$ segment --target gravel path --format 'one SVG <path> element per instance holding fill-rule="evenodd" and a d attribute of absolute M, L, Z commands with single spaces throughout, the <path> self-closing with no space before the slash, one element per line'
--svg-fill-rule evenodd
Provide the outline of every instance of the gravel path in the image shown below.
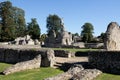
<path fill-rule="evenodd" d="M 88 57 L 78 57 L 66 58 L 61 57 L 57 57 L 55 58 L 56 62 L 61 63 L 65 63 L 66 62 L 70 63 L 79 62 L 88 62 Z"/>

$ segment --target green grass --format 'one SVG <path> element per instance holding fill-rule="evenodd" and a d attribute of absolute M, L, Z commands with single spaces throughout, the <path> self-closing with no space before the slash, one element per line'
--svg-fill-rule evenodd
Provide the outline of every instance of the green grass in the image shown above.
<path fill-rule="evenodd" d="M 57 50 L 67 50 L 72 52 L 81 51 L 85 52 L 90 51 L 96 51 L 100 49 L 81 49 L 69 48 L 52 48 L 50 49 Z"/>
<path fill-rule="evenodd" d="M 6 75 L 0 75 L 0 80 L 43 80 L 45 78 L 49 77 L 54 76 L 63 72 L 64 71 L 62 71 L 58 69 L 48 68 L 50 67 L 46 68 L 45 68 L 41 67 L 43 68 L 29 70 L 18 72 L 8 75 L 4 76 Z M 120 80 L 120 75 L 117 75 L 104 73 L 100 75 L 95 79 L 93 80 Z M 0 73 L 2 71 L 6 68 L 10 66 L 11 66 L 11 64 L 1 63 L 0 64 Z"/>
<path fill-rule="evenodd" d="M 104 73 L 102 74 L 95 79 L 93 80 L 120 80 L 120 75 L 117 75 Z"/>
<path fill-rule="evenodd" d="M 29 70 L 18 72 L 8 75 L 0 75 L 0 80 L 43 80 L 45 78 L 49 77 L 54 76 L 63 72 L 62 70 L 61 72 L 61 70 L 48 67 L 49 68 L 45 68 L 41 67 L 43 68 Z M 10 64 L 0 63 L 0 72 L 1 72 L 6 68 L 10 66 Z"/>

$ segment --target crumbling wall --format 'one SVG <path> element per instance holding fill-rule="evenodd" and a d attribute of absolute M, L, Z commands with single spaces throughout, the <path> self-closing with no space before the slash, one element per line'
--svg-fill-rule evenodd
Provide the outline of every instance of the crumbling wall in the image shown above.
<path fill-rule="evenodd" d="M 30 69 L 40 68 L 41 62 L 41 55 L 39 53 L 39 55 L 34 58 L 34 59 L 27 61 L 25 61 L 17 63 L 16 64 L 5 69 L 3 72 L 4 75 L 7 75 L 12 73 L 21 71 L 25 70 Z"/>
<path fill-rule="evenodd" d="M 104 71 L 107 72 L 116 73 L 120 73 L 119 69 L 120 71 L 120 51 L 91 51 L 93 52 L 89 52 L 88 56 L 89 54 L 89 62 L 91 66 Z"/>
<path fill-rule="evenodd" d="M 54 58 L 55 60 L 54 55 L 54 51 L 50 49 L 24 49 L 20 48 L 22 49 L 14 48 L 15 49 L 11 48 L 7 48 L 3 47 L 5 48 L 0 48 L 0 62 L 12 63 L 16 63 L 24 61 L 32 60 L 33 59 L 38 55 L 40 54 L 41 56 L 41 66 L 46 67 L 52 67 L 54 64 Z"/>

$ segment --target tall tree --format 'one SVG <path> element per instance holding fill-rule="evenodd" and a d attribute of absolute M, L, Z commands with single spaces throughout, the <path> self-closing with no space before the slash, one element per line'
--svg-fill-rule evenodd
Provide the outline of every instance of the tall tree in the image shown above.
<path fill-rule="evenodd" d="M 31 37 L 33 39 L 39 39 L 40 38 L 41 30 L 36 20 L 36 18 L 32 18 L 30 23 L 28 23 L 28 33 Z"/>
<path fill-rule="evenodd" d="M 57 15 L 49 15 L 47 18 L 47 23 L 46 27 L 47 27 L 48 36 L 52 34 L 53 32 L 54 31 L 56 35 L 61 32 L 61 31 L 63 27 L 62 21 L 60 17 Z"/>
<path fill-rule="evenodd" d="M 16 26 L 16 33 L 17 37 L 24 36 L 25 36 L 26 26 L 25 21 L 25 17 L 24 19 L 25 14 L 24 10 L 21 9 L 16 7 L 13 7 L 14 15 L 13 13 L 14 17 L 14 21 Z"/>
<path fill-rule="evenodd" d="M 101 32 L 103 33 L 99 34 L 101 35 L 97 37 L 100 39 L 100 42 L 104 42 L 105 36 L 106 38 L 106 33 Z"/>
<path fill-rule="evenodd" d="M 82 30 L 81 34 L 83 42 L 91 42 L 93 38 L 93 32 L 94 28 L 92 24 L 90 23 L 85 23 L 82 27 L 83 30 Z"/>
<path fill-rule="evenodd" d="M 12 3 L 8 1 L 4 2 L 1 2 L 0 5 L 0 16 L 1 20 L 2 28 L 1 41 L 4 41 L 2 40 L 7 41 L 15 39 L 16 36 L 15 31 L 16 33 L 15 29 L 15 25 L 14 21 L 13 16 Z"/>
<path fill-rule="evenodd" d="M 9 1 L 4 1 L 6 2 L 1 2 L 0 5 L 0 41 L 8 41 L 13 40 L 17 37 L 22 36 L 24 36 L 26 28 L 25 23 L 24 14 L 24 10 L 21 9 L 16 7 L 13 7 L 11 2 Z"/>

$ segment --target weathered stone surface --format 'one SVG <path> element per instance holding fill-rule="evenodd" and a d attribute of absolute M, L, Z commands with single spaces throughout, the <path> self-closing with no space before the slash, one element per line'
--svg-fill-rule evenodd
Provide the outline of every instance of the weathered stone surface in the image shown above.
<path fill-rule="evenodd" d="M 46 38 L 45 42 L 45 46 L 48 47 L 62 47 L 64 45 L 71 45 L 72 41 L 73 42 L 72 38 L 72 34 L 66 31 L 65 32 L 64 25 L 61 25 L 62 28 L 60 33 L 56 34 L 54 30 L 52 31 L 50 35 Z"/>
<path fill-rule="evenodd" d="M 114 73 L 120 74 L 120 51 L 91 51 L 93 52 L 89 52 L 88 56 L 89 54 L 89 63 L 92 67 L 96 68 L 105 72 Z"/>
<path fill-rule="evenodd" d="M 42 47 L 38 45 L 1 45 L 0 43 L 0 48 L 1 48 L 5 49 L 3 48 L 8 49 L 15 49 L 13 50 L 18 49 L 20 50 L 20 49 L 24 50 L 33 49 L 40 49 Z"/>
<path fill-rule="evenodd" d="M 120 36 L 120 29 L 119 25 L 115 22 L 111 22 L 108 26 L 106 33 L 106 35 L 105 46 L 107 50 L 120 50 L 120 38 L 119 40 Z"/>
<path fill-rule="evenodd" d="M 85 47 L 88 48 L 103 48 L 104 46 L 104 44 L 102 43 L 85 43 Z"/>
<path fill-rule="evenodd" d="M 3 71 L 3 74 L 6 75 L 16 72 L 23 71 L 24 70 L 31 69 L 40 68 L 41 62 L 41 55 L 40 54 L 38 55 L 32 60 L 21 62 L 17 63 L 14 65 L 8 68 Z"/>
<path fill-rule="evenodd" d="M 55 59 L 54 52 L 52 49 L 49 49 L 45 50 L 44 49 L 40 50 L 42 52 L 40 52 L 42 57 L 41 66 L 46 67 L 53 67 L 55 63 Z"/>
<path fill-rule="evenodd" d="M 60 44 L 65 45 L 71 45 L 72 43 L 72 34 L 66 31 L 63 31 L 61 34 L 62 39 L 62 43 Z"/>
<path fill-rule="evenodd" d="M 31 39 L 31 36 L 27 35 L 23 37 L 19 37 L 15 39 L 15 40 L 8 43 L 10 46 L 10 44 L 23 45 L 40 45 L 40 43 L 37 39 L 35 40 Z"/>
<path fill-rule="evenodd" d="M 40 43 L 37 38 L 36 40 L 35 38 L 34 43 L 36 45 L 40 45 Z"/>
<path fill-rule="evenodd" d="M 46 80 L 67 80 L 71 79 L 73 75 L 78 73 L 79 72 L 84 69 L 81 65 L 74 65 L 74 66 L 70 68 L 67 72 L 57 75 L 57 76 L 45 79 Z"/>
<path fill-rule="evenodd" d="M 87 69 L 83 70 L 79 72 L 76 74 L 74 74 L 71 80 L 92 80 L 102 73 L 100 70 L 94 69 Z"/>
<path fill-rule="evenodd" d="M 71 57 L 75 57 L 75 53 L 65 50 L 54 50 L 54 53 L 56 57 L 65 57 L 70 58 Z"/>
<path fill-rule="evenodd" d="M 55 62 L 54 51 L 50 49 L 35 48 L 32 47 L 28 48 L 27 48 L 20 46 L 16 47 L 18 46 L 11 46 L 11 47 L 7 45 L 8 46 L 3 46 L 1 47 L 0 45 L 0 58 L 1 56 L 0 61 L 2 62 L 15 63 L 25 61 L 31 60 L 37 56 L 39 54 L 40 54 L 42 58 L 41 61 L 41 66 L 46 67 L 53 67 L 53 66 Z"/>
<path fill-rule="evenodd" d="M 83 66 L 78 64 L 74 64 L 67 72 L 72 75 L 77 74 L 77 73 L 82 71 L 83 70 L 84 70 Z"/>
<path fill-rule="evenodd" d="M 85 48 L 85 43 L 83 42 L 76 42 L 71 44 L 74 46 L 80 48 Z"/>
<path fill-rule="evenodd" d="M 67 72 L 57 75 L 57 76 L 45 79 L 46 80 L 91 80 L 95 78 L 102 73 L 102 72 L 96 69 L 85 69 L 81 66 L 83 65 L 81 65 L 76 64 L 70 68 Z"/>

